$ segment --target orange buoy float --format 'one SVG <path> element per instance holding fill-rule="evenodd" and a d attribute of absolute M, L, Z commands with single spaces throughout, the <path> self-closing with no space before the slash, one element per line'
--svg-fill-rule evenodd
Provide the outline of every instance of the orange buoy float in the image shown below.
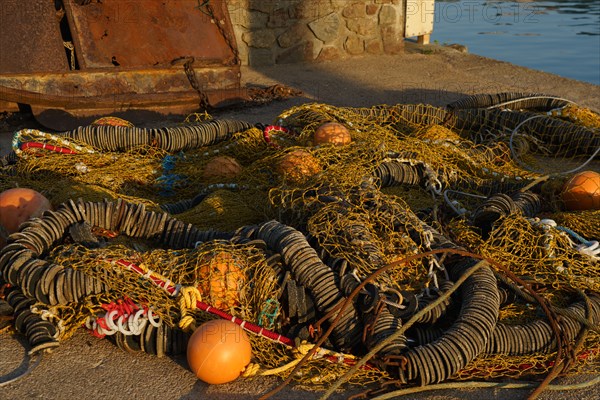
<path fill-rule="evenodd" d="M 287 180 L 292 183 L 299 184 L 304 183 L 307 179 L 321 171 L 321 167 L 319 162 L 310 152 L 303 150 L 295 150 L 288 153 L 281 158 L 277 164 L 277 171 Z"/>
<path fill-rule="evenodd" d="M 241 173 L 242 169 L 241 165 L 234 158 L 227 156 L 219 156 L 211 159 L 205 166 L 203 172 L 203 178 L 208 180 L 223 179 L 230 179 L 234 178 Z"/>
<path fill-rule="evenodd" d="M 565 184 L 561 193 L 561 197 L 565 207 L 568 211 L 589 210 L 600 210 L 600 174 L 593 171 L 583 171 L 570 178 Z"/>
<path fill-rule="evenodd" d="M 239 294 L 245 278 L 241 268 L 242 262 L 230 253 L 224 251 L 220 251 L 201 260 L 201 266 L 198 272 L 200 280 L 198 288 L 202 295 L 207 297 L 207 301 L 213 306 L 222 310 L 227 310 L 232 307 L 240 304 Z"/>
<path fill-rule="evenodd" d="M 90 124 L 90 125 L 95 126 L 115 126 L 130 127 L 134 127 L 134 124 L 124 119 L 118 117 L 110 116 L 105 116 L 107 117 L 102 117 L 97 119 Z"/>
<path fill-rule="evenodd" d="M 0 193 L 0 226 L 9 234 L 13 233 L 18 231 L 19 225 L 33 217 L 40 217 L 44 211 L 51 209 L 51 204 L 49 200 L 40 193 L 32 189 L 26 188 L 12 188 Z"/>
<path fill-rule="evenodd" d="M 333 144 L 337 146 L 342 146 L 351 143 L 352 139 L 351 135 L 348 129 L 343 124 L 335 122 L 330 122 L 322 125 L 318 127 L 314 134 L 313 139 L 313 143 L 315 146 L 317 145 L 329 143 Z"/>
<path fill-rule="evenodd" d="M 238 378 L 246 366 L 250 363 L 252 350 L 250 342 L 245 332 L 235 323 L 225 320 L 211 320 L 199 326 L 189 339 L 187 349 L 187 360 L 190 368 L 201 381 L 211 384 L 221 384 L 233 381 Z"/>

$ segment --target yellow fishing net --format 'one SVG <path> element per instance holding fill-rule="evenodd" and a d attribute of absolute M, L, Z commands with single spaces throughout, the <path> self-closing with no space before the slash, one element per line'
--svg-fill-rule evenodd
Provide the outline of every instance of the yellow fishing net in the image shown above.
<path fill-rule="evenodd" d="M 559 118 L 564 119 L 583 126 L 594 128 L 600 128 L 600 115 L 587 108 L 572 104 L 560 109 L 556 110 L 549 113 L 550 115 L 555 116 Z"/>
<path fill-rule="evenodd" d="M 458 223 L 454 226 L 454 234 L 458 242 L 469 247 L 471 251 L 479 253 L 508 267 L 513 272 L 519 276 L 528 277 L 541 284 L 551 285 L 556 289 L 574 288 L 591 290 L 598 292 L 600 288 L 600 281 L 595 278 L 600 271 L 600 263 L 578 251 L 573 245 L 572 239 L 567 233 L 556 228 L 537 224 L 533 221 L 522 216 L 512 215 L 500 220 L 488 239 L 484 240 L 470 227 L 460 227 Z"/>
<path fill-rule="evenodd" d="M 81 270 L 105 283 L 117 294 L 126 293 L 131 299 L 140 304 L 152 304 L 156 313 L 172 327 L 179 322 L 179 306 L 175 298 L 158 286 L 152 285 L 149 280 L 119 264 L 119 261 L 131 262 L 147 271 L 152 271 L 177 285 L 198 287 L 204 301 L 245 320 L 258 321 L 260 313 L 278 299 L 276 275 L 272 268 L 266 264 L 264 254 L 252 246 L 235 246 L 229 243 L 213 242 L 199 245 L 193 249 L 170 250 L 156 249 L 140 240 L 126 239 L 127 246 L 118 242 L 126 238 L 118 238 L 109 246 L 97 249 L 89 249 L 80 245 L 67 245 L 55 247 L 49 257 L 56 264 L 68 266 Z M 277 316 L 276 312 L 269 323 L 269 329 L 273 329 Z"/>
<path fill-rule="evenodd" d="M 477 358 L 457 374 L 453 379 L 462 380 L 482 379 L 487 380 L 512 378 L 516 379 L 526 377 L 546 375 L 554 366 L 557 353 L 553 352 L 545 354 L 530 354 L 522 356 L 490 355 Z M 582 343 L 578 353 L 570 360 L 572 363 L 571 368 L 564 373 L 571 376 L 583 373 L 588 373 L 596 374 L 600 365 L 600 335 L 594 331 L 589 331 Z"/>
<path fill-rule="evenodd" d="M 467 249 L 501 263 L 515 273 L 552 288 L 600 291 L 599 262 L 576 250 L 577 239 L 557 227 L 544 228 L 537 220 L 516 213 L 497 219 L 488 237 L 469 224 L 468 217 L 490 193 L 517 191 L 538 178 L 541 183 L 534 185 L 544 199 L 545 217 L 589 240 L 600 240 L 600 210 L 565 211 L 559 196 L 567 177 L 555 174 L 544 178 L 544 167 L 557 171 L 581 165 L 590 154 L 569 153 L 565 146 L 554 158 L 550 151 L 559 141 L 597 141 L 599 124 L 596 113 L 579 108 L 566 108 L 551 115 L 591 129 L 595 136 L 585 138 L 536 136 L 529 127 L 514 135 L 513 129 L 497 129 L 498 116 L 484 129 L 461 127 L 441 109 L 426 105 L 349 108 L 320 104 L 307 104 L 286 110 L 276 120 L 288 129 L 264 131 L 255 127 L 239 133 L 220 143 L 171 155 L 151 145 L 122 152 L 101 151 L 82 143 L 65 143 L 46 135 L 21 138 L 67 148 L 78 154 L 54 153 L 42 148 L 20 153 L 16 166 L 0 176 L 0 191 L 15 186 L 30 186 L 42 191 L 56 205 L 74 197 L 92 201 L 118 198 L 151 206 L 151 210 L 186 199 L 195 199 L 194 206 L 174 216 L 201 229 L 232 232 L 241 227 L 275 219 L 306 232 L 330 258 L 344 259 L 361 279 L 393 261 L 429 250 L 430 240 L 420 218 Z M 115 262 L 124 260 L 156 273 L 177 285 L 198 289 L 206 303 L 217 304 L 232 315 L 278 332 L 286 322 L 282 320 L 278 274 L 281 261 L 267 262 L 268 252 L 252 245 L 234 245 L 224 242 L 199 243 L 196 248 L 175 250 L 158 248 L 151 242 L 118 236 L 99 249 L 92 249 L 66 243 L 52 250 L 49 261 L 79 269 L 97 278 L 110 287 L 112 295 L 86 298 L 85 302 L 53 310 L 65 321 L 67 333 L 98 312 L 99 303 L 114 301 L 125 294 L 137 303 L 149 304 L 169 326 L 178 326 L 186 313 L 198 323 L 213 317 L 194 308 L 183 309 L 177 298 Z M 460 379 L 511 376 L 547 372 L 550 355 L 479 358 L 458 375 Z M 428 259 L 401 264 L 376 278 L 379 285 L 398 290 L 419 291 L 432 285 Z M 294 379 L 304 384 L 326 386 L 346 372 L 349 366 L 320 359 L 308 362 Z M 254 356 L 263 369 L 278 368 L 297 358 L 284 346 L 253 335 Z M 345 146 L 313 145 L 312 137 L 318 126 L 334 120 L 347 126 L 353 141 Z M 240 168 L 235 174 L 206 176 L 207 165 L 217 157 L 230 157 Z M 400 182 L 382 188 L 381 164 L 404 167 L 403 177 L 412 184 Z M 352 379 L 354 383 L 373 383 L 388 376 L 377 369 L 364 369 Z M 531 318 L 531 309 L 502 309 L 501 319 L 517 323 Z M 587 348 L 599 348 L 598 335 L 588 337 Z M 210 115 L 192 115 L 185 122 L 207 121 Z M 585 169 L 600 171 L 600 163 L 592 158 Z M 449 212 L 451 208 L 465 211 L 461 216 Z M 289 369 L 277 374 L 288 376 Z"/>

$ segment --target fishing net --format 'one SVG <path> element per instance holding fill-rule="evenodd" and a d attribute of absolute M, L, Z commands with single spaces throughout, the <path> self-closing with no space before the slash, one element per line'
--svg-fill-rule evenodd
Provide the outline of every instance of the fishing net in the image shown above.
<path fill-rule="evenodd" d="M 590 278 L 599 272 L 600 264 L 591 261 L 589 257 L 579 252 L 573 244 L 573 238 L 566 232 L 531 219 L 516 215 L 511 215 L 499 221 L 487 240 L 483 240 L 476 232 L 461 232 L 457 227 L 457 240 L 482 254 L 507 266 L 517 275 L 530 277 L 538 283 L 552 285 L 556 290 L 570 287 L 598 291 L 600 282 Z"/>
<path fill-rule="evenodd" d="M 483 379 L 487 380 L 494 379 L 503 379 L 510 378 L 517 379 L 524 376 L 533 377 L 547 374 L 555 364 L 556 352 L 551 352 L 546 354 L 531 354 L 519 356 L 515 355 L 508 357 L 505 355 L 493 355 L 483 356 L 475 360 L 468 366 L 457 374 L 454 378 L 459 381 L 464 380 Z M 572 367 L 567 374 L 571 376 L 584 373 L 597 373 L 600 359 L 600 350 L 598 347 L 599 339 L 597 331 L 589 331 L 581 345 L 581 349 L 575 358 Z"/>
<path fill-rule="evenodd" d="M 32 263 L 46 262 L 59 279 L 81 284 L 36 283 L 34 278 L 51 281 L 39 267 L 18 275 L 0 259 L 3 280 L 24 289 L 10 298 L 16 304 L 25 304 L 60 325 L 58 337 L 63 340 L 83 324 L 96 333 L 108 332 L 120 348 L 138 347 L 157 355 L 184 349 L 188 331 L 217 316 L 257 327 L 251 336 L 254 358 L 260 369 L 287 378 L 307 351 L 301 344 L 315 343 L 329 326 L 333 331 L 322 347 L 332 350 L 301 364 L 292 376 L 298 384 L 326 388 L 350 369 L 353 363 L 450 290 L 476 260 L 463 251 L 484 256 L 530 283 L 553 308 L 564 313 L 565 342 L 574 343 L 587 318 L 596 329 L 600 322 L 599 269 L 600 212 L 594 192 L 588 195 L 589 209 L 571 209 L 563 196 L 565 184 L 578 170 L 599 171 L 600 131 L 598 114 L 564 100 L 541 95 L 501 94 L 465 98 L 446 107 L 402 104 L 355 108 L 310 103 L 288 109 L 276 118 L 276 126 L 213 119 L 207 114 L 190 115 L 183 124 L 151 129 L 102 125 L 54 135 L 30 129 L 15 134 L 14 154 L 0 177 L 0 190 L 23 185 L 42 191 L 55 205 L 65 203 L 9 240 L 10 245 L 39 246 Z M 370 384 L 392 379 L 398 382 L 426 384 L 451 379 L 514 377 L 548 373 L 557 354 L 555 335 L 535 301 L 508 283 L 504 272 L 497 267 L 484 269 L 465 280 L 464 286 L 425 314 L 403 336 L 384 347 L 371 363 L 352 376 L 352 384 Z M 328 122 L 341 123 L 353 138 L 347 145 L 313 144 L 315 130 Z M 597 371 L 598 334 L 589 332 L 575 369 Z M 58 224 L 65 229 L 45 243 L 34 230 Z M 25 249 L 2 250 L 15 266 L 25 263 Z M 119 323 L 139 335 L 133 342 L 113 327 Z M 336 321 L 336 311 L 349 296 L 353 300 Z M 135 315 L 150 322 L 141 328 L 128 318 Z M 571 295 L 575 292 L 588 295 L 590 306 Z"/>
<path fill-rule="evenodd" d="M 582 107 L 572 104 L 563 108 L 555 110 L 550 111 L 549 114 L 568 121 L 573 122 L 573 123 L 591 128 L 600 128 L 600 116 L 588 108 Z"/>
<path fill-rule="evenodd" d="M 154 312 L 173 327 L 177 323 L 180 312 L 178 303 L 160 287 L 150 285 L 135 273 L 118 266 L 115 262 L 121 260 L 141 265 L 180 285 L 198 287 L 205 301 L 245 320 L 258 321 L 260 314 L 274 304 L 274 309 L 278 310 L 277 301 L 276 280 L 272 268 L 265 264 L 264 256 L 253 247 L 237 246 L 216 242 L 200 245 L 194 249 L 169 250 L 155 249 L 138 241 L 134 248 L 119 243 L 99 249 L 92 250 L 80 245 L 59 246 L 50 254 L 49 259 L 56 264 L 69 266 L 83 271 L 111 287 L 115 293 L 127 293 L 130 298 L 138 303 L 155 304 Z M 273 330 L 277 314 L 272 315 L 272 321 L 259 321 Z"/>

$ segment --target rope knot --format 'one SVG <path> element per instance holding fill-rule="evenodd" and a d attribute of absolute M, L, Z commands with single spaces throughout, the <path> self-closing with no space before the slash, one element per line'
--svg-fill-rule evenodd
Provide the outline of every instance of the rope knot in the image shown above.
<path fill-rule="evenodd" d="M 297 347 L 292 350 L 293 353 L 295 358 L 301 359 L 307 354 L 308 354 L 315 345 L 306 341 L 302 341 Z"/>
<path fill-rule="evenodd" d="M 255 376 L 259 373 L 260 367 L 261 366 L 257 363 L 249 363 L 242 372 L 242 377 L 247 378 Z"/>
<path fill-rule="evenodd" d="M 186 286 L 180 288 L 179 295 L 179 304 L 181 319 L 178 325 L 182 330 L 186 331 L 190 330 L 194 331 L 196 327 L 195 322 L 195 318 L 189 314 L 197 308 L 197 302 L 201 301 L 202 296 L 200 292 L 196 287 L 190 286 Z"/>

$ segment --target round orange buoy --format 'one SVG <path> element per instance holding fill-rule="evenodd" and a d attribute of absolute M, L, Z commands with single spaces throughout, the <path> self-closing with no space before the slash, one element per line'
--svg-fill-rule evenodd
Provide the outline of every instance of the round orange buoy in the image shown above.
<path fill-rule="evenodd" d="M 236 324 L 230 321 L 222 320 L 213 320 L 200 325 L 194 332 L 189 340 L 187 348 L 187 360 L 190 368 L 201 381 L 211 384 L 220 384 L 230 382 L 238 378 L 245 367 L 250 363 L 252 350 L 250 342 L 245 332 Z"/>
<path fill-rule="evenodd" d="M 322 144 L 329 143 L 339 146 L 350 144 L 352 140 L 351 135 L 347 128 L 342 124 L 335 122 L 330 122 L 324 124 L 317 128 L 314 134 L 313 139 L 313 144 L 316 145 Z"/>
<path fill-rule="evenodd" d="M 226 156 L 219 156 L 210 160 L 205 166 L 203 172 L 203 177 L 208 180 L 223 179 L 230 179 L 235 177 L 241 173 L 242 169 L 241 165 L 237 162 L 234 158 Z"/>
<path fill-rule="evenodd" d="M 288 153 L 281 158 L 277 164 L 277 170 L 284 178 L 290 182 L 298 184 L 305 182 L 310 177 L 321 171 L 321 167 L 319 162 L 310 152 L 303 150 L 295 150 Z"/>
<path fill-rule="evenodd" d="M 201 266 L 198 272 L 200 283 L 197 288 L 203 296 L 207 296 L 211 305 L 219 309 L 226 310 L 239 304 L 239 295 L 241 287 L 244 281 L 244 275 L 240 266 L 243 263 L 231 254 L 224 251 L 222 251 L 201 260 Z"/>
<path fill-rule="evenodd" d="M 20 224 L 32 217 L 40 217 L 44 211 L 51 209 L 51 204 L 48 199 L 38 192 L 32 189 L 26 188 L 13 188 L 0 193 L 0 224 L 5 231 L 9 234 L 17 232 Z"/>
<path fill-rule="evenodd" d="M 582 210 L 600 210 L 600 174 L 593 171 L 585 171 L 577 174 L 567 181 L 563 188 L 561 195 L 562 200 L 566 209 L 571 211 Z"/>
<path fill-rule="evenodd" d="M 130 122 L 121 118 L 112 116 L 108 116 L 106 117 L 102 117 L 97 119 L 90 124 L 93 126 L 117 126 L 130 127 L 134 127 L 134 125 Z"/>

